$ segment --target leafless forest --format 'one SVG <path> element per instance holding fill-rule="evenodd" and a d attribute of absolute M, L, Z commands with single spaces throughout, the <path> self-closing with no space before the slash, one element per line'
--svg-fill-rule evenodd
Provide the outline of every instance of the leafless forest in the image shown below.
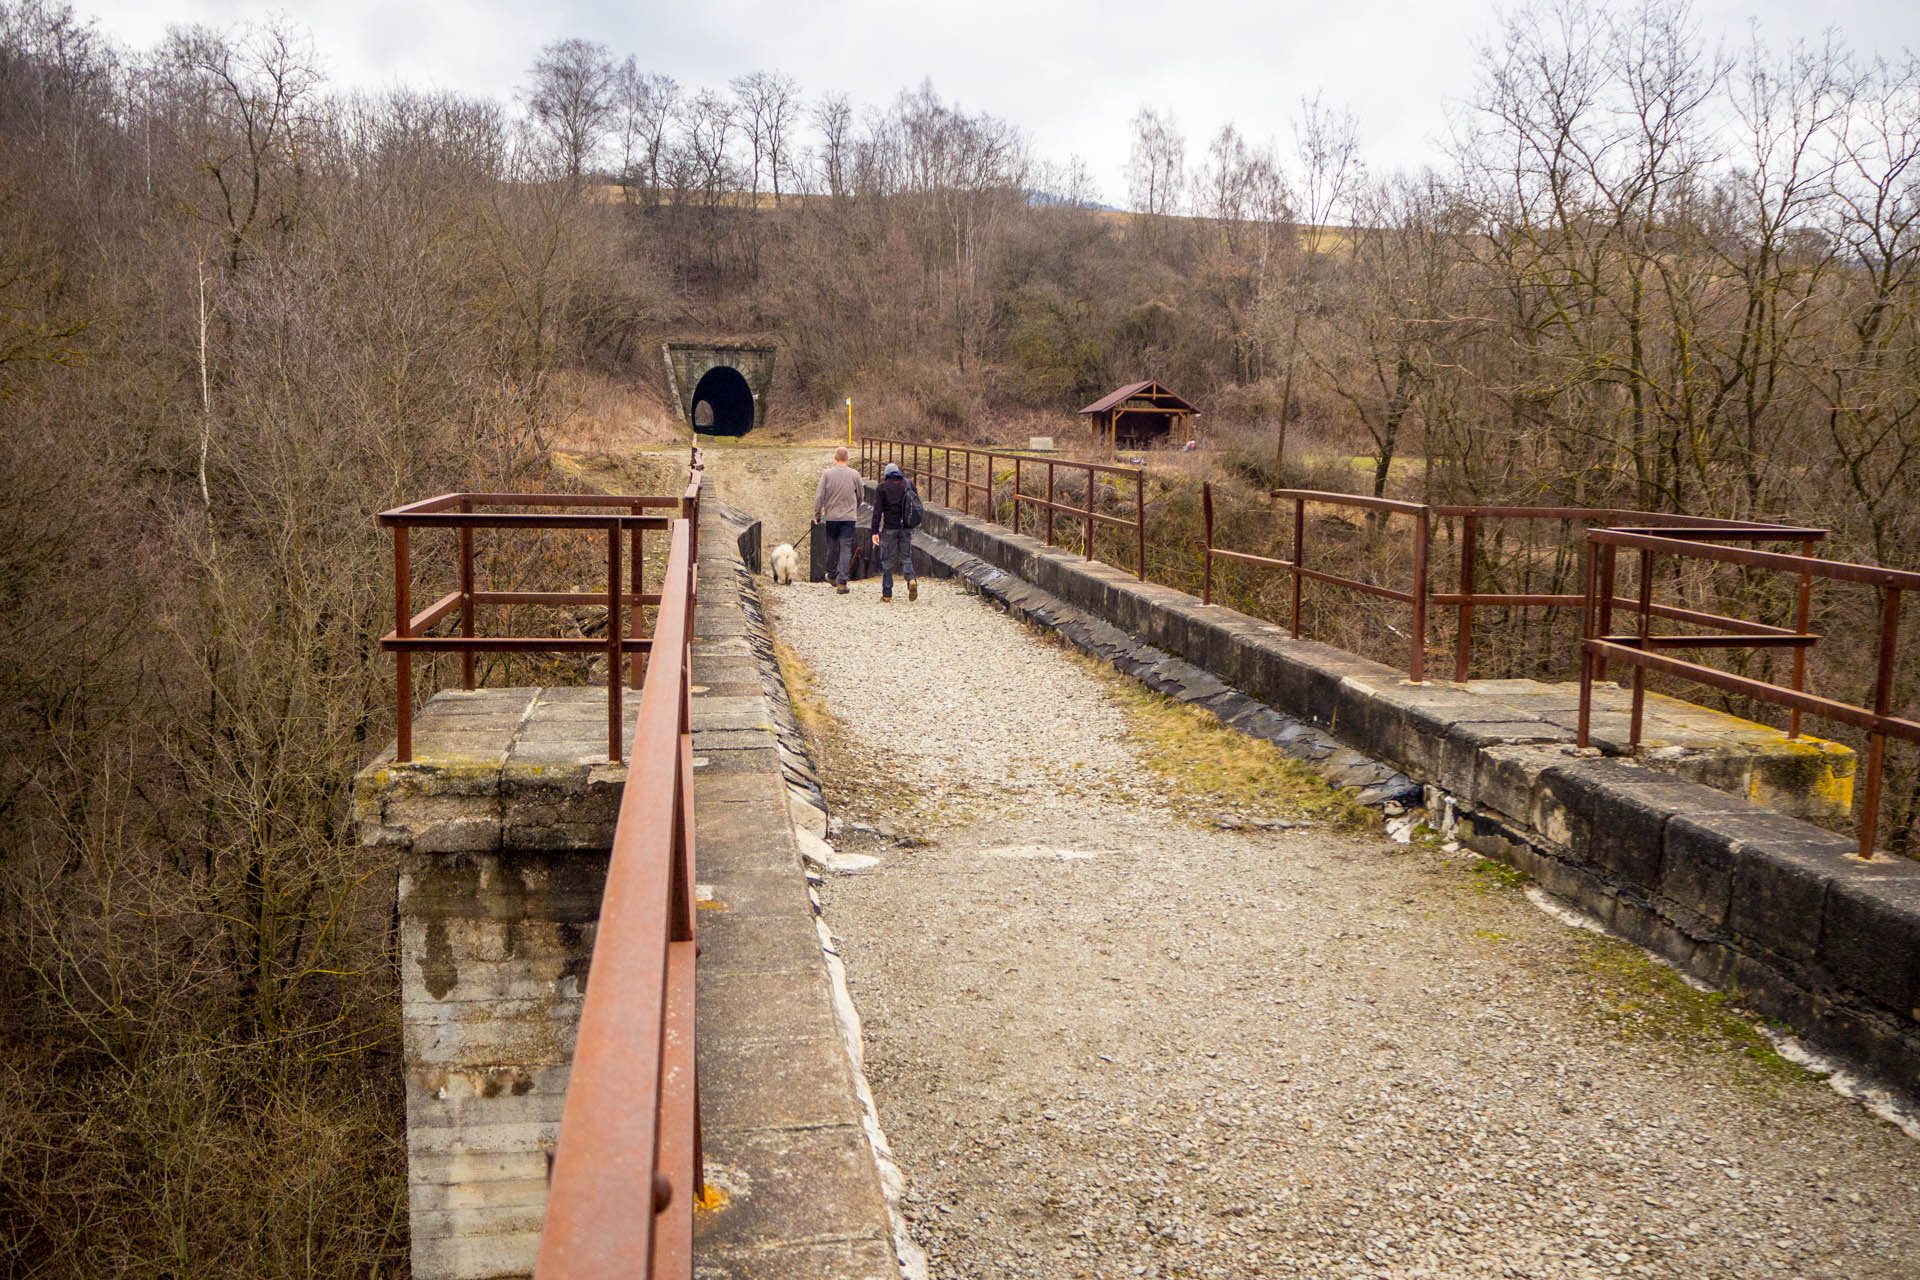
<path fill-rule="evenodd" d="M 372 513 L 431 491 L 559 485 L 548 451 L 590 384 L 662 405 L 657 341 L 688 333 L 769 337 L 781 345 L 778 416 L 801 428 L 859 395 L 873 427 L 929 439 L 1015 438 L 1130 379 L 1154 376 L 1204 404 L 1213 467 L 1256 493 L 1274 479 L 1441 501 L 1586 504 L 1805 521 L 1835 530 L 1827 555 L 1920 568 L 1920 512 L 1910 465 L 1920 434 L 1920 64 L 1826 47 L 1712 49 L 1668 3 L 1616 21 L 1568 0 L 1492 30 L 1450 151 L 1418 176 L 1369 171 L 1351 118 L 1292 86 L 1258 88 L 1300 102 L 1293 135 L 1270 147 L 1229 128 L 1191 143 L 1163 109 L 1138 113 L 1125 213 L 1099 207 L 1083 164 L 1033 157 L 1016 122 L 968 112 L 923 84 L 881 108 L 771 72 L 699 90 L 580 40 L 541 50 L 515 103 L 400 91 L 357 97 L 324 83 L 306 38 L 286 27 L 178 31 L 154 50 L 116 48 L 70 11 L 35 0 L 0 0 L 0 709 L 0 1269 L 11 1275 L 403 1275 L 407 1235 L 388 875 L 358 852 L 345 822 L 348 779 L 390 734 L 389 574 Z M 1817 674 L 1831 693 L 1856 697 L 1870 674 L 1835 660 Z M 1889 830 L 1914 826 L 1914 771 L 1906 765 Z M 1830 606 L 1829 630 L 1873 615 L 1859 600 Z"/>

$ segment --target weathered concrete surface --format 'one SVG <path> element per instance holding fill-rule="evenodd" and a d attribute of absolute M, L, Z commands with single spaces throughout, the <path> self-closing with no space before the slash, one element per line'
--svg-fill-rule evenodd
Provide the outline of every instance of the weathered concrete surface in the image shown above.
<path fill-rule="evenodd" d="M 1795 797 L 1813 812 L 1850 801 L 1853 755 L 1834 744 L 1790 744 L 1774 730 L 1649 694 L 1647 751 L 1633 761 L 1573 748 L 1577 694 L 1529 681 L 1412 684 L 1396 671 L 1317 642 L 1290 639 L 1280 628 L 931 505 L 917 545 L 928 572 L 955 574 L 1003 606 L 1152 681 L 1169 695 L 1215 707 L 1230 724 L 1294 750 L 1294 716 L 1433 788 L 1460 821 L 1455 834 L 1483 853 L 1512 862 L 1622 933 L 1908 1094 L 1920 1088 L 1920 864 L 1883 857 L 1865 864 L 1852 854 L 1852 841 L 1753 802 Z M 1625 750 L 1626 692 L 1602 688 L 1593 729 L 1602 749 Z M 1233 701 L 1234 696 L 1265 706 L 1270 719 Z M 1217 678 L 1223 695 L 1193 671 Z"/>
<path fill-rule="evenodd" d="M 723 1194 L 719 1204 L 696 1217 L 697 1274 L 705 1280 L 752 1277 L 773 1280 L 896 1280 L 899 1274 L 884 1197 L 836 1016 L 797 839 L 796 824 L 825 829 L 824 799 L 790 708 L 739 540 L 748 522 L 703 495 L 698 613 L 694 641 L 694 740 L 701 953 L 698 970 L 699 1046 L 707 1182 Z"/>
<path fill-rule="evenodd" d="M 400 766 L 386 753 L 355 780 L 356 817 L 363 843 L 392 850 L 398 862 L 403 1041 L 407 1099 L 412 1271 L 421 1280 L 482 1280 L 531 1274 L 545 1203 L 549 1161 L 558 1129 L 625 768 L 607 762 L 604 691 L 584 688 L 521 688 L 439 693 L 416 718 L 416 761 Z"/>

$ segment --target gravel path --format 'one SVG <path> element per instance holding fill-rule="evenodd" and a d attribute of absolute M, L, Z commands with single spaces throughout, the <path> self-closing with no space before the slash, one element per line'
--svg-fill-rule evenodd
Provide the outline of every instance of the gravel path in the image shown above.
<path fill-rule="evenodd" d="M 937 1277 L 1824 1277 L 1856 1279 L 1920 1276 L 1920 1150 L 1905 1135 L 1727 1033 L 1729 1018 L 1624 945 L 1564 926 L 1535 908 L 1509 877 L 1471 857 L 1312 830 L 1244 834 L 1205 830 L 1135 762 L 1108 687 L 1032 635 L 946 583 L 924 583 L 920 603 L 880 605 L 873 583 L 844 598 L 817 587 L 770 589 L 779 635 L 806 661 L 839 725 L 820 745 L 841 851 L 878 855 L 873 871 L 829 879 L 822 896 L 865 1026 L 867 1075 L 908 1187 L 908 1222 Z"/>

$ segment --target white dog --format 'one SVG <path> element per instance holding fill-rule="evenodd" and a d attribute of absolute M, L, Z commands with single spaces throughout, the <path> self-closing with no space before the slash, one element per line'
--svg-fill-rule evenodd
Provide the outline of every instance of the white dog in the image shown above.
<path fill-rule="evenodd" d="M 798 556 L 792 544 L 783 543 L 776 546 L 771 553 L 769 563 L 773 580 L 776 584 L 792 585 L 798 566 Z"/>

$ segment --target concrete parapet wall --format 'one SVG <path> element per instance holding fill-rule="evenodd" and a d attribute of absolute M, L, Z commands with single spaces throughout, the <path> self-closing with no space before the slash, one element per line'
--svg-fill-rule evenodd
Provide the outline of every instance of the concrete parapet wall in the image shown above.
<path fill-rule="evenodd" d="M 396 859 L 413 1275 L 423 1280 L 490 1280 L 531 1275 L 546 1205 L 549 1162 L 558 1131 L 625 769 L 607 761 L 604 691 L 586 688 L 520 688 L 438 693 L 416 718 L 415 761 L 404 765 L 383 754 L 355 780 L 355 814 L 362 843 L 391 851 Z"/>
<path fill-rule="evenodd" d="M 1907 1092 L 1920 1089 L 1920 866 L 1884 856 L 1868 863 L 1853 855 L 1853 841 L 1752 802 L 1762 798 L 1817 815 L 1842 808 L 1851 796 L 1853 753 L 1817 740 L 1786 745 L 1770 729 L 1650 695 L 1650 733 L 1642 761 L 1613 757 L 1627 754 L 1625 694 L 1607 689 L 1593 720 L 1598 751 L 1574 748 L 1577 692 L 1523 681 L 1412 684 L 1395 670 L 1317 642 L 1292 639 L 1276 626 L 977 520 L 929 506 L 922 532 L 1095 618 L 1210 672 L 1226 686 L 1316 726 L 1446 794 L 1459 817 L 1456 834 L 1473 848 L 1515 864 L 1625 935 Z"/>

